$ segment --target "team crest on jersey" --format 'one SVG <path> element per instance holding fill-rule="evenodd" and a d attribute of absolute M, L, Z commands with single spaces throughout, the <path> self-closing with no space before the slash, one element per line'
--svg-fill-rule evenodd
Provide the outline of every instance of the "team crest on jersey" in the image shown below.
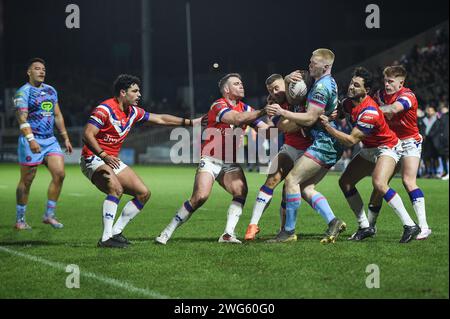
<path fill-rule="evenodd" d="M 46 102 L 42 102 L 40 106 L 41 108 L 44 112 L 41 114 L 44 116 L 51 116 L 53 115 L 52 112 L 51 112 L 54 106 L 52 102 L 48 101 L 44 101 Z"/>

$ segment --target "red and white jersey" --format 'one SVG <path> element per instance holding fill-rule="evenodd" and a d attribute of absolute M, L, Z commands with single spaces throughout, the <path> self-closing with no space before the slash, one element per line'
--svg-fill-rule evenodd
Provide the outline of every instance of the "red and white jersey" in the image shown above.
<path fill-rule="evenodd" d="M 359 105 L 353 106 L 352 100 L 348 99 L 343 101 L 345 111 L 346 110 L 351 110 L 351 119 L 353 126 L 357 128 L 364 133 L 366 137 L 362 141 L 365 148 L 374 148 L 382 146 L 386 146 L 392 148 L 398 144 L 399 140 L 395 133 L 390 129 L 381 110 L 375 101 L 369 96 L 367 96 Z"/>
<path fill-rule="evenodd" d="M 295 148 L 299 150 L 306 150 L 312 143 L 312 139 L 308 136 L 304 136 L 302 131 L 291 133 L 284 133 L 284 143 Z M 294 106 L 293 112 L 297 112 L 302 113 L 306 112 L 306 108 L 302 106 Z M 290 105 L 286 102 L 279 106 L 286 110 L 290 110 Z M 272 121 L 277 124 L 281 117 L 279 116 L 273 116 Z"/>
<path fill-rule="evenodd" d="M 418 104 L 416 96 L 410 89 L 404 87 L 394 94 L 388 95 L 384 89 L 376 92 L 374 98 L 380 106 L 394 104 L 392 103 L 399 102 L 403 106 L 404 110 L 396 114 L 389 120 L 387 122 L 389 126 L 402 141 L 409 138 L 414 138 L 417 142 L 422 139 L 419 132 L 417 121 L 417 114 Z"/>
<path fill-rule="evenodd" d="M 128 112 L 126 113 L 119 108 L 118 102 L 114 97 L 103 102 L 94 109 L 87 123 L 94 125 L 101 130 L 96 134 L 96 139 L 100 147 L 109 155 L 118 156 L 119 153 L 124 140 L 130 131 L 131 127 L 137 122 L 146 121 L 149 119 L 149 113 L 140 107 L 132 106 L 128 106 Z M 93 155 L 92 151 L 84 144 L 82 151 L 82 157 L 88 157 Z"/>
<path fill-rule="evenodd" d="M 236 154 L 233 150 L 237 150 L 237 146 L 242 145 L 241 141 L 247 125 L 243 125 L 240 129 L 242 130 L 242 134 L 233 138 L 231 143 L 226 148 L 226 142 L 231 140 L 231 135 L 235 126 L 222 122 L 223 117 L 228 111 L 245 112 L 251 112 L 255 109 L 241 101 L 239 101 L 234 107 L 226 98 L 220 98 L 212 104 L 208 113 L 208 121 L 207 130 L 216 129 L 217 134 L 216 139 L 214 135 L 208 136 L 206 140 L 202 143 L 201 150 L 201 155 L 212 157 L 225 161 L 225 160 L 229 161 L 232 159 L 234 163 L 236 160 Z M 261 120 L 257 119 L 251 126 L 256 126 Z M 233 154 L 226 154 L 227 151 L 233 151 Z M 221 150 L 221 154 L 218 154 L 219 150 Z"/>

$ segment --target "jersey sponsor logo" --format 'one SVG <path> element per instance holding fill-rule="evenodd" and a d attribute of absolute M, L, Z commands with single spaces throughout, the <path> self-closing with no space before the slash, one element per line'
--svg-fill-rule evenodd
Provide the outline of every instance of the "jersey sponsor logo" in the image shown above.
<path fill-rule="evenodd" d="M 110 143 L 118 143 L 119 139 L 111 137 L 112 136 L 107 135 L 106 134 L 103 138 L 104 141 Z"/>
<path fill-rule="evenodd" d="M 53 108 L 54 107 L 52 102 L 46 101 L 44 102 L 42 102 L 40 106 L 41 108 L 44 112 L 41 114 L 44 116 L 51 116 L 54 114 L 51 112 Z"/>

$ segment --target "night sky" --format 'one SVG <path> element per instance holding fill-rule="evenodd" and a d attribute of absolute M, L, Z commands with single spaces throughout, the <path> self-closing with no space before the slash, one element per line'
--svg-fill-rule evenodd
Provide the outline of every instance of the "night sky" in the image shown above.
<path fill-rule="evenodd" d="M 249 81 L 262 81 L 271 73 L 275 72 L 284 74 L 298 67 L 306 68 L 312 50 L 319 47 L 328 47 L 336 52 L 335 72 L 405 40 L 448 19 L 448 0 L 422 1 L 418 3 L 404 0 L 390 1 L 333 1 L 329 0 L 301 1 L 277 1 L 235 0 L 221 1 L 193 0 L 191 4 L 193 58 L 195 78 L 197 82 L 229 72 L 240 72 L 254 76 Z M 141 76 L 140 20 L 141 16 L 140 1 L 134 0 L 59 0 L 25 1 L 3 0 L 5 82 L 8 87 L 24 81 L 24 65 L 31 56 L 43 56 L 47 61 L 48 70 L 58 70 L 58 77 L 65 73 L 78 72 L 110 82 L 117 73 L 134 73 Z M 151 1 L 151 28 L 153 95 L 171 94 L 165 87 L 170 79 L 176 85 L 186 85 L 188 71 L 186 37 L 185 1 Z M 381 12 L 381 29 L 367 29 L 365 25 L 365 7 L 371 3 L 379 4 Z M 81 14 L 81 28 L 69 30 L 65 26 L 65 7 L 71 3 L 79 4 Z M 220 64 L 219 70 L 213 70 L 210 66 L 215 62 Z"/>

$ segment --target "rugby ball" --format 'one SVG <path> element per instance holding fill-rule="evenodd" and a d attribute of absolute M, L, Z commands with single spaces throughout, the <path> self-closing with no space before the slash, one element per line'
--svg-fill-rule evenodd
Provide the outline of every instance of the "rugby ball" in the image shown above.
<path fill-rule="evenodd" d="M 294 99 L 295 99 L 306 96 L 307 92 L 307 86 L 303 79 L 299 81 L 289 83 L 288 89 L 288 93 L 291 98 Z"/>

